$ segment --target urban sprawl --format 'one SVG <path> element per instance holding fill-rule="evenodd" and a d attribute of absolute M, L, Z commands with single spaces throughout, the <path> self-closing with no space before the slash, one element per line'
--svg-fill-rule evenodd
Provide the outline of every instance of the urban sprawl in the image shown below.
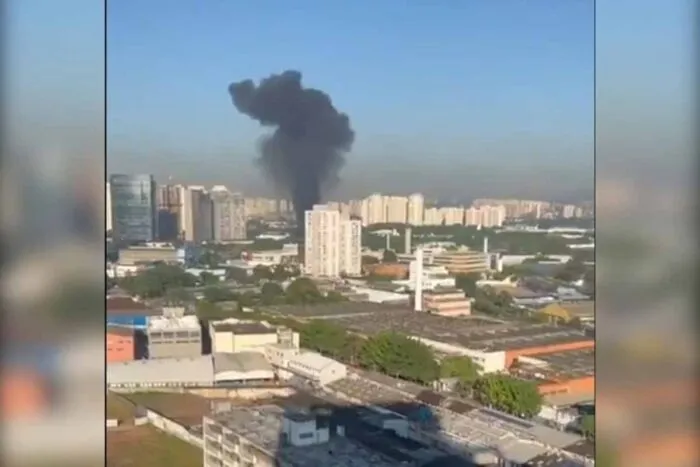
<path fill-rule="evenodd" d="M 288 200 L 252 198 L 220 186 L 158 185 L 152 175 L 110 175 L 107 186 L 107 410 L 108 444 L 150 425 L 149 446 L 160 446 L 205 466 L 395 466 L 594 466 L 594 351 L 594 228 L 592 203 L 573 204 L 515 199 L 477 199 L 466 205 L 435 205 L 419 193 L 405 196 L 372 194 L 361 200 L 326 202 L 304 212 L 303 225 L 297 225 L 294 208 Z M 108 450 L 108 456 L 125 456 L 122 448 Z"/>

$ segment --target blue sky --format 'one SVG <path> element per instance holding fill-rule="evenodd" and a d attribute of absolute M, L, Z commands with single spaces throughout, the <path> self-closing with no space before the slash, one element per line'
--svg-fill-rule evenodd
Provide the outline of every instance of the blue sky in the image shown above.
<path fill-rule="evenodd" d="M 416 1 L 399 9 L 397 2 L 331 2 L 321 0 L 236 2 L 226 1 L 121 0 L 108 2 L 108 134 L 113 167 L 131 170 L 141 167 L 158 173 L 236 181 L 238 172 L 248 174 L 261 128 L 235 112 L 226 92 L 229 82 L 247 78 L 258 79 L 285 69 L 300 69 L 308 86 L 317 87 L 331 95 L 337 107 L 349 115 L 358 136 L 346 170 L 349 175 L 373 167 L 378 177 L 396 178 L 395 167 L 412 180 L 426 166 L 432 167 L 430 177 L 438 185 L 447 168 L 456 166 L 464 172 L 462 184 L 471 184 L 468 170 L 519 170 L 524 172 L 551 166 L 593 173 L 593 9 L 590 0 Z"/>

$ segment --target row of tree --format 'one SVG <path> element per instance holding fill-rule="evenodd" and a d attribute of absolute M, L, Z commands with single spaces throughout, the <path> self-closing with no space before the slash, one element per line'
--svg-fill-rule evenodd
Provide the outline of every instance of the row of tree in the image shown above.
<path fill-rule="evenodd" d="M 457 379 L 457 389 L 462 396 L 473 398 L 486 405 L 511 414 L 524 417 L 533 417 L 539 412 L 542 400 L 537 388 L 536 384 L 501 374 L 489 374 L 480 376 L 481 367 L 466 356 L 448 356 L 438 362 L 431 348 L 416 340 L 396 332 L 386 332 L 364 339 L 326 321 L 317 320 L 301 327 L 301 342 L 302 346 L 343 361 L 395 377 L 428 385 L 439 379 Z"/>

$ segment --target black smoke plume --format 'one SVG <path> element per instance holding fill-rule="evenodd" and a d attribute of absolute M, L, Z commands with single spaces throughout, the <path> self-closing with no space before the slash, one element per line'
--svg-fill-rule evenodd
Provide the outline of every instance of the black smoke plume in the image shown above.
<path fill-rule="evenodd" d="M 304 212 L 320 201 L 323 193 L 338 181 L 338 174 L 344 163 L 344 156 L 351 148 L 355 137 L 348 116 L 335 108 L 329 96 L 320 90 L 302 87 L 302 74 L 297 71 L 286 71 L 261 80 L 257 85 L 250 79 L 229 85 L 229 92 L 238 111 L 257 121 L 263 126 L 275 129 L 261 141 L 259 163 L 275 184 L 289 195 L 293 201 L 300 234 L 304 229 Z"/>

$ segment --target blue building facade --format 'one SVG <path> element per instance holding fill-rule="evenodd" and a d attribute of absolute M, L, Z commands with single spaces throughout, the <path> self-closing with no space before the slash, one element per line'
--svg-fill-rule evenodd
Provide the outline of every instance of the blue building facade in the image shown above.
<path fill-rule="evenodd" d="M 107 325 L 127 326 L 136 329 L 146 329 L 149 321 L 149 316 L 144 314 L 118 313 L 107 313 Z"/>
<path fill-rule="evenodd" d="M 109 177 L 112 208 L 112 215 L 113 237 L 116 241 L 129 243 L 154 241 L 157 237 L 158 227 L 156 192 L 156 184 L 152 175 L 132 175 L 116 174 Z"/>

